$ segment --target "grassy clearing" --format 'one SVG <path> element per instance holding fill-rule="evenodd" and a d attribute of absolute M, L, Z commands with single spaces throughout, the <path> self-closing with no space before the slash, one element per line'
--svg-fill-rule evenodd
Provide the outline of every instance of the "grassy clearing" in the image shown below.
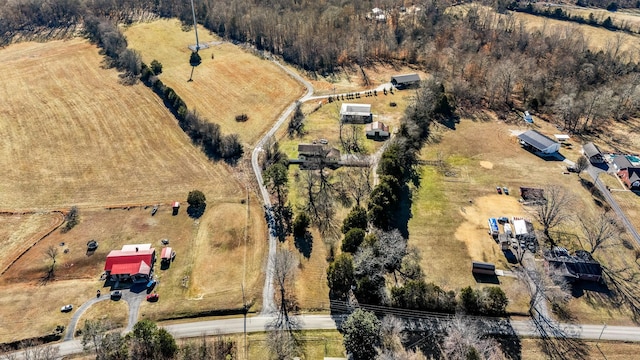
<path fill-rule="evenodd" d="M 345 358 L 345 351 L 342 342 L 342 335 L 337 331 L 317 330 L 319 331 L 304 331 L 300 334 L 304 344 L 304 359 L 322 359 L 326 357 L 332 357 Z M 248 335 L 248 359 L 264 359 L 265 355 L 268 351 L 266 344 L 266 334 L 262 333 L 256 333 Z M 238 344 L 242 344 L 242 340 L 239 336 L 237 339 Z"/>
<path fill-rule="evenodd" d="M 36 214 L 12 215 L 6 215 L 0 216 L 0 237 L 3 250 L 0 254 L 0 273 L 4 271 L 17 257 L 27 250 L 49 231 L 63 221 L 63 215 L 54 213 L 38 213 Z"/>
<path fill-rule="evenodd" d="M 203 62 L 193 71 L 193 82 L 188 82 L 192 70 L 189 61 L 191 51 L 187 46 L 196 42 L 194 30 L 184 31 L 179 21 L 174 19 L 135 24 L 124 30 L 130 47 L 141 52 L 144 61 L 149 64 L 154 58 L 163 64 L 163 72 L 159 77 L 166 85 L 172 87 L 185 102 L 190 109 L 195 110 L 204 117 L 220 125 L 223 133 L 237 133 L 244 143 L 254 144 L 264 132 L 269 129 L 276 118 L 290 103 L 302 95 L 303 88 L 299 83 L 270 61 L 261 59 L 237 46 L 224 42 L 215 35 L 200 27 L 199 38 L 201 43 L 215 43 L 211 48 L 199 50 Z M 235 115 L 248 114 L 249 120 L 245 122 L 235 122 Z"/>
<path fill-rule="evenodd" d="M 620 206 L 625 213 L 630 222 L 633 224 L 636 230 L 640 231 L 640 195 L 636 193 L 629 191 L 613 191 L 612 194 L 614 198 Z"/>
<path fill-rule="evenodd" d="M 586 353 L 586 358 L 593 359 L 623 360 L 635 358 L 640 350 L 640 344 L 635 343 L 603 341 L 597 342 L 591 341 L 583 342 L 584 347 L 588 350 Z M 549 355 L 545 354 L 541 349 L 541 340 L 535 339 L 521 339 L 522 355 L 522 360 L 539 360 L 548 359 Z"/>
<path fill-rule="evenodd" d="M 42 43 L 22 43 L 11 45 L 0 50 L 0 72 L 4 75 L 0 88 L 0 117 L 12 120 L 0 122 L 0 134 L 4 140 L 0 146 L 0 166 L 6 171 L 0 190 L 0 201 L 4 208 L 47 208 L 77 205 L 81 207 L 111 204 L 129 204 L 170 201 L 184 198 L 188 191 L 197 188 L 210 194 L 210 200 L 229 198 L 239 191 L 238 183 L 230 180 L 230 169 L 223 163 L 212 163 L 199 149 L 195 148 L 157 96 L 142 84 L 127 86 L 120 84 L 117 71 L 103 68 L 103 58 L 96 47 L 81 39 Z"/>
<path fill-rule="evenodd" d="M 564 163 L 556 161 L 546 161 L 520 148 L 511 131 L 525 130 L 519 123 L 509 124 L 493 121 L 482 122 L 463 119 L 454 132 L 436 127 L 434 137 L 437 141 L 424 147 L 421 157 L 426 160 L 444 159 L 455 176 L 445 176 L 443 171 L 434 166 L 422 166 L 421 171 L 421 186 L 414 196 L 413 217 L 409 222 L 410 243 L 420 249 L 423 257 L 422 264 L 428 279 L 449 289 L 455 289 L 469 285 L 479 286 L 471 274 L 470 265 L 472 260 L 495 262 L 498 268 L 510 268 L 498 245 L 487 233 L 487 217 L 518 216 L 532 217 L 523 206 L 518 203 L 518 187 L 523 186 L 541 187 L 551 183 L 562 185 L 579 199 L 576 208 L 586 212 L 596 212 L 597 207 L 590 194 L 579 184 L 577 174 L 565 175 Z M 500 278 L 502 285 L 512 301 L 508 310 L 520 312 L 527 309 L 528 296 L 524 288 L 513 281 Z M 601 309 L 613 310 L 605 298 L 594 303 L 583 298 L 574 300 L 586 306 L 586 310 L 575 315 L 579 320 L 588 322 L 604 318 Z M 598 254 L 605 263 L 617 263 L 621 255 L 627 260 L 631 253 L 623 251 L 618 245 L 614 253 L 605 252 Z M 623 319 L 629 317 L 624 311 L 610 311 L 609 319 Z M 542 122 L 535 126 L 545 133 L 553 135 L 553 127 Z M 512 191 L 509 196 L 496 194 L 495 186 L 506 186 Z M 577 234 L 577 224 L 567 224 L 566 228 L 559 230 L 572 234 Z M 572 240 L 566 245 L 575 249 L 579 246 L 576 236 L 565 236 Z M 577 156 L 576 150 L 562 148 L 561 153 L 570 157 Z"/>
<path fill-rule="evenodd" d="M 118 301 L 104 300 L 106 301 L 101 301 L 91 306 L 80 318 L 77 325 L 76 330 L 81 330 L 87 320 L 105 320 L 110 324 L 111 328 L 125 328 L 128 321 L 128 305 L 126 301 Z"/>
<path fill-rule="evenodd" d="M 202 218 L 196 221 L 188 217 L 182 208 L 177 216 L 172 216 L 169 206 L 161 206 L 155 216 L 150 215 L 150 208 L 133 208 L 126 210 L 84 211 L 80 223 L 66 234 L 56 231 L 41 241 L 14 264 L 0 279 L 0 304 L 8 320 L 23 321 L 20 314 L 27 313 L 29 319 L 40 319 L 34 326 L 23 326 L 18 332 L 0 331 L 0 342 L 42 335 L 59 324 L 66 325 L 69 319 L 59 312 L 59 306 L 70 303 L 77 307 L 94 296 L 96 289 L 103 288 L 104 282 L 99 280 L 107 253 L 130 243 L 151 243 L 159 253 L 162 239 L 168 239 L 177 256 L 169 269 L 161 270 L 159 262 L 154 266 L 159 280 L 157 288 L 161 300 L 156 303 L 144 303 L 141 309 L 141 317 L 155 319 L 198 313 L 205 311 L 242 307 L 242 281 L 244 275 L 247 300 L 259 307 L 263 278 L 262 272 L 266 242 L 262 240 L 266 232 L 261 207 L 255 198 L 251 198 L 248 206 L 239 202 L 209 205 Z M 56 280 L 41 286 L 40 281 L 50 263 L 44 252 L 49 245 L 57 246 L 60 252 L 57 261 Z M 122 309 L 106 307 L 101 313 L 119 324 Z M 86 242 L 90 239 L 96 239 L 100 245 L 94 254 L 86 255 Z M 182 285 L 183 276 L 189 276 L 185 289 Z M 244 244 L 244 228 L 248 224 L 247 240 Z"/>

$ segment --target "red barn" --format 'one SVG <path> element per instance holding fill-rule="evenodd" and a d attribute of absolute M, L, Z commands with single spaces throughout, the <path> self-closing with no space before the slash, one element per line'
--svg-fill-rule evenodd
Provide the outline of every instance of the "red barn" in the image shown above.
<path fill-rule="evenodd" d="M 145 282 L 151 277 L 152 269 L 155 259 L 155 249 L 140 249 L 136 248 L 136 250 L 112 250 L 107 257 L 104 269 L 107 274 L 111 276 L 113 281 L 126 280 L 131 280 L 134 282 Z"/>

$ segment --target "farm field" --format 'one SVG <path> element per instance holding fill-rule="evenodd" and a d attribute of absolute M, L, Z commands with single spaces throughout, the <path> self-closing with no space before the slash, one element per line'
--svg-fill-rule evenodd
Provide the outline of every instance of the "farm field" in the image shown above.
<path fill-rule="evenodd" d="M 188 191 L 197 188 L 211 195 L 209 201 L 233 197 L 241 188 L 238 183 L 232 180 L 228 166 L 222 163 L 212 163 L 199 149 L 195 148 L 157 96 L 143 85 L 125 86 L 120 83 L 117 71 L 103 68 L 103 58 L 96 47 L 81 39 L 54 41 L 44 43 L 22 43 L 11 45 L 0 50 L 0 72 L 4 75 L 0 88 L 0 117 L 13 120 L 0 122 L 0 135 L 4 140 L 0 146 L 0 166 L 5 169 L 3 181 L 0 185 L 0 201 L 5 209 L 28 208 L 91 207 L 112 204 L 167 203 L 171 201 L 184 199 Z"/>
<path fill-rule="evenodd" d="M 161 239 L 168 239 L 177 256 L 169 268 L 162 270 L 158 259 L 155 266 L 158 283 L 156 290 L 161 295 L 158 303 L 144 303 L 140 310 L 140 317 L 156 320 L 219 310 L 242 307 L 243 276 L 247 302 L 255 307 L 260 306 L 263 277 L 262 272 L 266 242 L 263 237 L 266 232 L 261 206 L 252 196 L 247 203 L 216 203 L 208 206 L 203 216 L 198 221 L 188 217 L 184 208 L 174 217 L 170 207 L 161 205 L 155 216 L 150 215 L 151 208 L 144 207 L 107 210 L 80 210 L 81 222 L 66 234 L 56 231 L 41 241 L 23 256 L 0 277 L 0 301 L 5 319 L 23 323 L 29 319 L 40 319 L 31 326 L 21 326 L 18 332 L 0 326 L 0 343 L 46 334 L 58 325 L 67 325 L 71 315 L 60 313 L 60 306 L 70 303 L 76 309 L 87 300 L 95 296 L 96 289 L 102 289 L 105 294 L 110 290 L 100 279 L 107 253 L 114 249 L 120 249 L 124 244 L 151 243 L 158 255 L 162 248 Z M 102 312 L 90 310 L 83 318 L 107 317 L 117 324 L 124 322 L 121 307 L 101 305 Z M 43 253 L 50 245 L 59 249 L 54 280 L 44 283 L 42 279 L 51 260 Z M 86 244 L 89 239 L 96 239 L 100 247 L 93 253 L 87 253 Z"/>
<path fill-rule="evenodd" d="M 0 274 L 4 273 L 11 263 L 26 251 L 42 237 L 59 225 L 63 223 L 64 216 L 60 213 L 35 213 L 33 214 L 10 214 L 0 215 L 0 237 L 3 250 L 0 254 Z"/>
<path fill-rule="evenodd" d="M 620 9 L 614 12 L 604 9 L 590 8 L 574 6 L 562 6 L 561 9 L 565 12 L 572 15 L 578 15 L 586 19 L 588 19 L 591 13 L 595 19 L 601 24 L 607 17 L 610 17 L 614 25 L 619 26 L 619 27 L 625 25 L 629 27 L 631 31 L 637 32 L 640 31 L 640 13 L 636 12 L 631 9 Z M 558 7 L 552 6 L 536 6 L 541 9 L 546 8 L 553 10 Z"/>
<path fill-rule="evenodd" d="M 279 114 L 292 102 L 303 94 L 303 86 L 270 61 L 265 59 L 261 59 L 249 51 L 227 42 L 222 42 L 220 38 L 203 28 L 199 28 L 199 43 L 212 43 L 211 47 L 198 51 L 203 61 L 193 72 L 193 81 L 188 82 L 192 69 L 189 63 L 191 51 L 187 46 L 195 43 L 195 34 L 194 30 L 184 31 L 178 19 L 135 24 L 123 30 L 131 48 L 138 50 L 147 64 L 156 58 L 163 66 L 163 72 L 159 77 L 165 85 L 172 87 L 185 102 L 189 109 L 197 111 L 201 116 L 220 125 L 224 134 L 237 133 L 243 142 L 252 145 L 270 128 Z M 248 122 L 237 122 L 234 117 L 241 114 L 248 114 Z"/>
<path fill-rule="evenodd" d="M 427 279 L 448 289 L 458 289 L 467 285 L 478 286 L 470 271 L 471 261 L 475 260 L 495 263 L 498 269 L 509 269 L 508 264 L 498 245 L 487 233 L 487 217 L 522 216 L 532 219 L 531 214 L 518 202 L 520 186 L 542 187 L 550 183 L 562 185 L 579 200 L 575 207 L 591 213 L 598 211 L 590 193 L 581 186 L 576 174 L 566 175 L 564 163 L 557 161 L 546 161 L 520 148 L 511 132 L 526 130 L 519 124 L 507 124 L 495 121 L 474 121 L 464 118 L 455 130 L 435 130 L 435 143 L 424 148 L 421 155 L 423 160 L 435 160 L 441 157 L 447 164 L 446 169 L 441 169 L 436 166 L 423 166 L 421 170 L 421 185 L 414 197 L 412 212 L 413 216 L 409 223 L 410 243 L 422 250 L 422 265 Z M 629 315 L 625 310 L 613 309 L 610 303 L 601 298 L 591 305 L 583 297 L 576 299 L 570 309 L 576 309 L 577 321 L 617 321 L 627 324 Z M 512 301 L 507 311 L 520 312 L 528 308 L 526 290 L 519 284 L 500 279 L 504 284 L 504 290 Z M 597 254 L 599 259 L 616 266 L 634 256 L 617 244 L 617 249 L 608 249 Z M 561 245 L 573 250 L 579 247 L 575 235 L 563 236 Z M 571 223 L 557 230 L 561 233 L 576 234 L 579 225 Z M 510 195 L 497 195 L 495 186 L 507 186 L 510 190 Z M 540 121 L 540 130 L 548 134 L 554 133 L 550 125 Z"/>

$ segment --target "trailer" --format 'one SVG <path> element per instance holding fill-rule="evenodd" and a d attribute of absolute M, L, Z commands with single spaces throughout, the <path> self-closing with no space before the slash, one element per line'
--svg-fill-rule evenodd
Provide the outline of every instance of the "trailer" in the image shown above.
<path fill-rule="evenodd" d="M 489 230 L 489 234 L 493 236 L 497 236 L 499 234 L 499 230 L 498 223 L 496 218 L 489 218 L 488 220 Z"/>
<path fill-rule="evenodd" d="M 478 261 L 473 261 L 472 264 L 472 273 L 490 275 L 495 275 L 495 265 L 491 263 L 480 262 Z"/>
<path fill-rule="evenodd" d="M 512 237 L 512 228 L 510 224 L 508 223 L 504 223 L 503 227 L 504 229 L 504 231 L 507 236 L 508 237 Z"/>

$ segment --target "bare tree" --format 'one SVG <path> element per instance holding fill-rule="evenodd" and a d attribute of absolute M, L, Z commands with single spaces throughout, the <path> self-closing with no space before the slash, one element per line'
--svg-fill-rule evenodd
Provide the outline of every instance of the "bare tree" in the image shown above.
<path fill-rule="evenodd" d="M 45 282 L 46 282 L 54 278 L 55 274 L 56 263 L 58 254 L 59 254 L 58 248 L 54 245 L 50 245 L 45 249 L 44 254 L 45 254 L 47 258 L 51 260 L 51 263 L 43 280 Z"/>
<path fill-rule="evenodd" d="M 341 192 L 345 194 L 355 202 L 357 207 L 365 203 L 372 188 L 371 166 L 365 166 L 363 167 L 351 167 L 343 169 L 338 173 L 338 182 L 341 186 L 342 190 Z"/>
<path fill-rule="evenodd" d="M 583 216 L 579 218 L 579 220 L 584 236 L 590 247 L 590 253 L 592 254 L 606 243 L 617 238 L 621 231 L 621 229 L 615 218 L 606 212 L 602 212 L 597 216 Z"/>
<path fill-rule="evenodd" d="M 419 350 L 414 351 L 405 349 L 403 343 L 406 339 L 404 332 L 405 327 L 403 321 L 395 316 L 387 315 L 382 320 L 380 330 L 381 345 L 375 360 L 425 360 L 427 359 L 421 351 Z"/>
<path fill-rule="evenodd" d="M 2 355 L 1 359 L 6 360 L 22 359 L 25 360 L 53 360 L 59 358 L 59 347 L 57 346 L 45 345 L 47 346 L 36 346 L 31 343 L 27 343 L 20 351 L 12 353 Z"/>
<path fill-rule="evenodd" d="M 533 206 L 531 213 L 543 227 L 543 233 L 553 244 L 553 240 L 549 237 L 549 230 L 571 219 L 572 215 L 574 200 L 573 196 L 563 187 L 556 185 L 549 185 L 544 188 L 544 199 Z"/>
<path fill-rule="evenodd" d="M 103 354 L 102 346 L 104 337 L 106 333 L 109 328 L 109 324 L 105 321 L 101 320 L 86 320 L 82 329 L 82 344 L 85 350 L 91 349 L 95 354 L 98 359 L 102 358 Z"/>
<path fill-rule="evenodd" d="M 447 323 L 447 334 L 442 345 L 442 350 L 444 354 L 444 358 L 452 360 L 464 360 L 473 358 L 488 359 L 505 359 L 505 357 L 496 341 L 492 339 L 484 337 L 483 334 L 475 323 L 456 317 Z"/>
<path fill-rule="evenodd" d="M 268 336 L 267 341 L 267 345 L 273 358 L 278 359 L 289 359 L 301 352 L 301 343 L 298 338 L 298 324 L 294 317 L 290 316 L 290 312 L 295 306 L 295 300 L 292 293 L 294 277 L 297 264 L 297 260 L 294 254 L 286 249 L 279 249 L 274 259 L 274 276 L 276 283 L 279 303 L 280 303 L 277 316 L 269 325 L 272 330 Z"/>

